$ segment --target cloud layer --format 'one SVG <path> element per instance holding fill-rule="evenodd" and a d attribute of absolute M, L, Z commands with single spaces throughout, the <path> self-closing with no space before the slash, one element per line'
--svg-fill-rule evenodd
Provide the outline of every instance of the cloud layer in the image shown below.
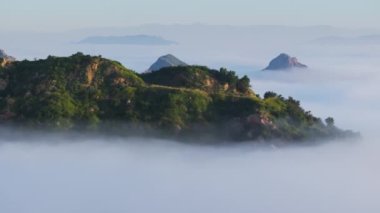
<path fill-rule="evenodd" d="M 379 212 L 378 198 L 380 190 L 378 164 L 379 156 L 377 152 L 379 146 L 372 141 L 354 142 L 342 141 L 315 147 L 298 147 L 279 149 L 268 148 L 258 149 L 248 144 L 230 147 L 201 147 L 182 145 L 174 142 L 158 140 L 107 138 L 55 136 L 47 137 L 34 136 L 35 142 L 25 141 L 2 142 L 0 146 L 0 168 L 2 172 L 0 186 L 0 212 L 37 212 L 41 213 L 56 212 L 171 212 L 308 212 Z"/>
<path fill-rule="evenodd" d="M 217 68 L 221 66 L 236 69 L 239 74 L 246 74 L 250 76 L 253 89 L 261 95 L 268 90 L 299 99 L 304 107 L 321 117 L 333 116 L 340 127 L 361 131 L 364 139 L 360 142 L 342 141 L 311 147 L 292 147 L 281 149 L 269 147 L 259 149 L 250 144 L 227 147 L 210 147 L 182 145 L 172 141 L 141 139 L 123 139 L 115 137 L 70 135 L 35 134 L 16 132 L 1 127 L 0 152 L 0 212 L 14 213 L 153 212 L 253 212 L 334 213 L 338 212 L 353 213 L 357 212 L 376 213 L 380 211 L 378 200 L 380 196 L 379 143 L 378 122 L 380 118 L 380 76 L 380 45 L 324 46 L 306 43 L 316 38 L 329 35 L 352 36 L 358 33 L 326 28 L 310 28 L 300 29 L 276 27 L 243 29 L 226 27 L 190 26 L 165 27 L 151 26 L 118 31 L 119 34 L 130 33 L 149 33 L 161 28 L 162 36 L 178 41 L 180 45 L 159 48 L 137 47 L 128 50 L 119 46 L 98 47 L 90 45 L 68 45 L 71 39 L 75 41 L 97 31 L 55 35 L 1 34 L 0 39 L 7 41 L 4 48 L 18 58 L 44 57 L 48 54 L 67 55 L 77 51 L 110 57 L 143 71 L 161 55 L 172 53 L 191 64 L 204 64 Z M 270 60 L 282 52 L 288 52 L 310 67 L 308 71 L 282 72 L 260 72 Z M 191 34 L 195 29 L 199 34 Z"/>

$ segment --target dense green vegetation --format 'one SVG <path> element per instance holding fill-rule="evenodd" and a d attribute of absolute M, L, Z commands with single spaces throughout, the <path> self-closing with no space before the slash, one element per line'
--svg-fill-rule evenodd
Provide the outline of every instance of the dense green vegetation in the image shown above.
<path fill-rule="evenodd" d="M 162 85 L 174 87 L 181 87 L 195 89 L 199 89 L 205 91 L 209 93 L 221 93 L 235 95 L 249 95 L 254 93 L 250 89 L 250 82 L 249 77 L 245 76 L 240 79 L 239 78 L 234 71 L 229 71 L 223 67 L 219 71 L 215 70 L 202 66 L 179 66 L 177 67 L 170 67 L 162 68 L 161 70 L 153 72 L 145 73 L 141 75 L 142 79 L 149 84 Z"/>
<path fill-rule="evenodd" d="M 326 118 L 326 124 L 302 108 L 299 102 L 290 97 L 286 98 L 273 92 L 267 92 L 261 100 L 250 88 L 250 82 L 247 76 L 239 78 L 235 72 L 224 69 L 215 70 L 200 66 L 173 67 L 165 68 L 155 72 L 139 74 L 124 67 L 118 62 L 78 53 L 69 57 L 49 57 L 45 60 L 29 61 L 18 61 L 0 69 L 0 121 L 5 124 L 15 123 L 38 127 L 48 127 L 62 129 L 82 128 L 115 131 L 119 130 L 125 134 L 143 134 L 159 132 L 166 136 L 181 137 L 202 137 L 231 140 L 275 139 L 299 140 L 342 136 L 349 133 L 340 130 L 334 126 L 334 119 Z"/>

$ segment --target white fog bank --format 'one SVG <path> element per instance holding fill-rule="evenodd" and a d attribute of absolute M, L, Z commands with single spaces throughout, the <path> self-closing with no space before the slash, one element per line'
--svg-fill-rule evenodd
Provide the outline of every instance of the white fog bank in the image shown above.
<path fill-rule="evenodd" d="M 137 212 L 221 212 L 249 213 L 253 212 L 334 213 L 338 212 L 351 213 L 361 212 L 376 213 L 380 210 L 378 199 L 380 195 L 380 173 L 378 166 L 380 151 L 377 141 L 365 141 L 355 142 L 339 141 L 320 146 L 276 149 L 257 149 L 248 144 L 230 147 L 216 147 L 183 145 L 173 142 L 156 140 L 104 138 L 100 139 L 59 136 L 41 137 L 39 141 L 0 141 L 0 212 L 15 213 L 30 213 Z"/>

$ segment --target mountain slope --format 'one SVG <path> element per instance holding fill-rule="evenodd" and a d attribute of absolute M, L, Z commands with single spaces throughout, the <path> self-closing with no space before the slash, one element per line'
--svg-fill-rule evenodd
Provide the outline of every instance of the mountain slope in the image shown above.
<path fill-rule="evenodd" d="M 12 65 L 4 69 L 0 72 L 0 89 L 1 105 L 3 108 L 2 117 L 3 119 L 29 120 L 37 122 L 48 122 L 52 121 L 59 126 L 68 124 L 73 119 L 82 119 L 84 120 L 93 119 L 97 120 L 96 115 L 98 108 L 94 102 L 106 98 L 112 98 L 113 94 L 122 88 L 143 85 L 143 81 L 132 71 L 125 68 L 117 62 L 96 57 L 86 56 L 80 53 L 67 57 L 57 57 L 49 56 L 46 60 L 14 62 Z"/>

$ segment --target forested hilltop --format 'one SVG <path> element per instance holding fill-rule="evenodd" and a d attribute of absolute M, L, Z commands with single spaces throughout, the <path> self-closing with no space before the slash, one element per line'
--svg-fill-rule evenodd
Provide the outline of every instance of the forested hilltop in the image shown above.
<path fill-rule="evenodd" d="M 147 135 L 164 137 L 185 138 L 228 140 L 234 141 L 279 139 L 289 141 L 300 141 L 323 138 L 331 138 L 349 136 L 352 132 L 340 130 L 336 127 L 332 118 L 328 118 L 325 122 L 306 111 L 300 106 L 300 102 L 290 97 L 286 98 L 272 92 L 267 92 L 262 99 L 251 90 L 249 77 L 245 76 L 239 78 L 236 73 L 223 68 L 216 70 L 201 66 L 187 66 L 163 68 L 154 72 L 139 74 L 122 66 L 119 62 L 106 59 L 99 56 L 91 56 L 78 53 L 68 57 L 58 57 L 50 56 L 46 59 L 33 61 L 17 61 L 4 65 L 0 69 L 0 120 L 3 125 L 20 125 L 35 128 L 74 129 L 83 129 L 121 133 L 132 136 Z"/>

